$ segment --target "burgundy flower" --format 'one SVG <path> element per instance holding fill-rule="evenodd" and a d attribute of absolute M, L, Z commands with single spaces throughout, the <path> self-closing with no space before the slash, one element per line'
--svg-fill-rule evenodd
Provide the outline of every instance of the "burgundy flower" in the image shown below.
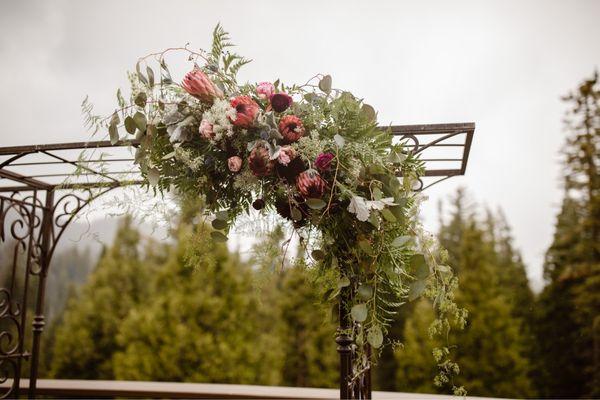
<path fill-rule="evenodd" d="M 231 100 L 231 106 L 237 111 L 237 116 L 235 120 L 231 120 L 232 124 L 239 127 L 246 128 L 251 127 L 254 122 L 259 111 L 259 106 L 248 96 L 239 96 Z"/>
<path fill-rule="evenodd" d="M 261 144 L 256 144 L 252 150 L 248 158 L 248 165 L 253 174 L 258 177 L 262 177 L 267 176 L 271 174 L 273 170 L 275 162 L 270 159 L 269 151 L 265 145 Z"/>
<path fill-rule="evenodd" d="M 329 170 L 331 165 L 332 159 L 335 157 L 334 154 L 327 152 L 329 153 L 323 153 L 319 154 L 315 161 L 314 165 L 318 168 L 317 169 L 323 172 Z"/>
<path fill-rule="evenodd" d="M 204 102 L 211 103 L 215 97 L 221 98 L 223 95 L 222 91 L 214 85 L 214 83 L 198 68 L 195 69 L 187 73 L 183 79 L 182 86 L 189 94 Z"/>
<path fill-rule="evenodd" d="M 272 95 L 270 100 L 273 110 L 277 112 L 282 112 L 289 108 L 293 102 L 292 97 L 285 93 L 277 93 Z"/>
<path fill-rule="evenodd" d="M 297 177 L 296 182 L 296 186 L 299 192 L 306 198 L 321 198 L 324 192 L 325 188 L 325 181 L 321 177 L 317 171 L 313 169 L 308 170 L 303 172 Z"/>
<path fill-rule="evenodd" d="M 290 143 L 295 142 L 299 139 L 304 135 L 305 131 L 302 121 L 297 116 L 293 115 L 287 115 L 282 117 L 279 124 L 279 131 L 284 138 L 286 142 Z"/>

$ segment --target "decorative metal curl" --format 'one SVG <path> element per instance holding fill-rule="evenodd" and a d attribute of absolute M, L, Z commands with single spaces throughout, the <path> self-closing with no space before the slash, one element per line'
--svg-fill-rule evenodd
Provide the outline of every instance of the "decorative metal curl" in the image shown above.
<path fill-rule="evenodd" d="M 18 365 L 17 360 L 9 358 L 0 359 L 0 384 L 7 382 L 11 376 L 15 376 L 18 371 Z M 17 379 L 12 379 L 12 384 L 8 387 L 4 387 L 4 392 L 0 392 L 0 398 L 5 399 L 3 398 L 16 397 L 15 394 L 19 391 L 17 386 L 19 383 Z"/>

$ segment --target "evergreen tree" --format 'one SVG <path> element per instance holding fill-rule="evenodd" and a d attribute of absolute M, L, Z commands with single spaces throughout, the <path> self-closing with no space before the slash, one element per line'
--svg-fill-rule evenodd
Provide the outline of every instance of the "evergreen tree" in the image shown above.
<path fill-rule="evenodd" d="M 82 288 L 81 294 L 70 299 L 62 323 L 56 331 L 50 375 L 57 378 L 114 379 L 112 364 L 112 356 L 118 345 L 115 338 L 124 317 L 140 303 L 147 301 L 148 293 L 147 283 L 151 273 L 149 266 L 142 264 L 139 253 L 140 235 L 131 225 L 131 218 L 126 218 L 117 232 L 114 245 L 105 251 L 89 280 Z"/>
<path fill-rule="evenodd" d="M 600 147 L 600 85 L 596 72 L 591 79 L 585 81 L 574 91 L 564 98 L 570 107 L 565 120 L 568 135 L 564 149 L 564 169 L 565 193 L 562 207 L 557 219 L 553 242 L 546 254 L 544 273 L 548 283 L 539 298 L 536 316 L 536 335 L 540 367 L 537 382 L 542 395 L 548 397 L 577 397 L 600 396 Z"/>
<path fill-rule="evenodd" d="M 335 387 L 338 377 L 338 356 L 334 339 L 336 331 L 336 324 L 328 317 L 329 311 L 327 307 L 321 303 L 319 290 L 306 267 L 300 261 L 285 271 L 278 302 L 281 321 L 283 325 L 282 340 L 284 355 L 282 385 L 294 386 Z"/>
<path fill-rule="evenodd" d="M 294 260 L 283 256 L 288 245 L 283 227 L 277 224 L 272 231 L 264 235 L 260 243 L 254 246 L 251 261 L 256 270 L 260 287 L 261 306 L 271 318 L 268 325 L 276 327 L 279 337 L 279 349 L 274 351 L 281 352 L 281 384 L 288 386 L 334 387 L 338 377 L 338 357 L 334 340 L 336 328 L 329 315 L 330 311 L 320 300 L 321 291 L 312 271 L 304 264 L 304 249 L 300 246 Z"/>
<path fill-rule="evenodd" d="M 187 225 L 182 225 L 179 232 L 178 243 L 165 265 L 156 276 L 153 285 L 153 295 L 147 299 L 143 307 L 136 308 L 124 322 L 117 338 L 120 350 L 114 355 L 113 365 L 116 379 L 153 380 L 258 384 L 275 384 L 279 379 L 277 353 L 271 350 L 279 348 L 276 338 L 261 321 L 257 297 L 252 285 L 252 273 L 249 267 L 229 252 L 224 244 L 214 243 L 210 238 L 210 228 L 201 224 L 193 230 Z"/>

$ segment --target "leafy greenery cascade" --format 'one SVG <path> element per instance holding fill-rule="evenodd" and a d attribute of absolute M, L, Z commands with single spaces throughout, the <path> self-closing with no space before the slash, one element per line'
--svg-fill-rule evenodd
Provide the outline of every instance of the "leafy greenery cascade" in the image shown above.
<path fill-rule="evenodd" d="M 467 314 L 453 302 L 453 291 L 457 283 L 450 267 L 445 265 L 445 256 L 430 235 L 424 234 L 418 220 L 419 195 L 412 191 L 416 181 L 423 172 L 423 164 L 399 143 L 393 143 L 391 130 L 378 128 L 375 109 L 347 91 L 333 89 L 330 75 L 317 75 L 303 85 L 286 85 L 280 82 L 238 85 L 235 74 L 248 60 L 232 52 L 228 35 L 219 25 L 214 29 L 212 51 L 193 51 L 186 47 L 169 49 L 140 58 L 135 72 L 129 75 L 132 88 L 129 102 L 117 91 L 119 109 L 106 119 L 93 115 L 93 107 L 86 99 L 82 106 L 88 124 L 96 129 L 107 129 L 113 143 L 133 134 L 139 142 L 135 159 L 148 186 L 158 193 L 174 191 L 184 197 L 204 197 L 207 213 L 212 217 L 212 239 L 224 242 L 233 223 L 252 206 L 262 212 L 274 210 L 289 221 L 306 252 L 309 262 L 325 276 L 340 272 L 335 282 L 328 281 L 323 294 L 326 301 L 338 302 L 341 290 L 349 291 L 352 305 L 347 311 L 354 322 L 350 332 L 361 351 L 367 343 L 378 349 L 386 343 L 385 333 L 398 307 L 423 295 L 432 300 L 438 315 L 429 331 L 445 336 L 453 323 L 463 326 Z M 176 51 L 185 52 L 194 66 L 181 85 L 173 80 L 165 59 L 166 54 Z M 458 368 L 450 360 L 447 345 L 434 351 L 440 367 L 439 384 L 452 384 L 451 376 Z"/>

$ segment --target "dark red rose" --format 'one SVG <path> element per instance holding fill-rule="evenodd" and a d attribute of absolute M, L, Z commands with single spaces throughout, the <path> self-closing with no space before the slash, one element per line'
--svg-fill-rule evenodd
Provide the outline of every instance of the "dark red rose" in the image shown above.
<path fill-rule="evenodd" d="M 277 112 L 282 112 L 289 108 L 293 102 L 292 97 L 285 93 L 277 93 L 272 95 L 270 100 L 273 110 Z"/>
<path fill-rule="evenodd" d="M 314 164 L 317 168 L 318 170 L 323 171 L 321 172 L 328 171 L 330 168 L 332 159 L 335 157 L 334 154 L 330 153 L 321 153 L 316 159 Z"/>

